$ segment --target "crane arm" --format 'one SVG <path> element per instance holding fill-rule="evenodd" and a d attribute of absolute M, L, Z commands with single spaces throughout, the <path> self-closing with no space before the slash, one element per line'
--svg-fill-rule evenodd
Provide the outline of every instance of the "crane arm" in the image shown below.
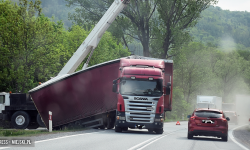
<path fill-rule="evenodd" d="M 103 16 L 93 29 L 74 54 L 63 68 L 59 73 L 58 76 L 60 76 L 66 74 L 70 74 L 74 72 L 82 62 L 91 50 L 93 51 L 97 46 L 101 38 L 104 33 L 115 19 L 124 8 L 129 2 L 131 0 L 115 0 Z"/>

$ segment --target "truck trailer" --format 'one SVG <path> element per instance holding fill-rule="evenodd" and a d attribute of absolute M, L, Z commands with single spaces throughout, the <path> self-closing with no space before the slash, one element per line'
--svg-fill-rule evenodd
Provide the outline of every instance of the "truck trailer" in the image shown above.
<path fill-rule="evenodd" d="M 222 107 L 222 98 L 220 97 L 215 96 L 211 96 L 197 95 L 197 100 L 196 107 L 199 108 L 207 108 L 216 109 L 220 109 L 221 111 Z"/>

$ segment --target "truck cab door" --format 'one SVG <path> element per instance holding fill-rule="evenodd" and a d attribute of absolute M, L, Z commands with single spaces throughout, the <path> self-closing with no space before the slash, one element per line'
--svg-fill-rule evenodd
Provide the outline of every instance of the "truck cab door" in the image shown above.
<path fill-rule="evenodd" d="M 1 114 L 4 109 L 5 111 L 5 95 L 0 95 L 0 112 Z"/>

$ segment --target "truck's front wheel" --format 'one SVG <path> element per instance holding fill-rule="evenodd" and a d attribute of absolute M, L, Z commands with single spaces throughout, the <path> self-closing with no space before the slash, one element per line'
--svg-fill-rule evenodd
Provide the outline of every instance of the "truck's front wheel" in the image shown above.
<path fill-rule="evenodd" d="M 30 120 L 30 118 L 29 114 L 24 111 L 18 111 L 14 113 L 11 118 L 11 123 L 14 128 L 19 129 L 26 129 L 29 124 Z"/>
<path fill-rule="evenodd" d="M 155 129 L 156 134 L 162 134 L 163 132 L 163 128 L 159 129 Z"/>
<path fill-rule="evenodd" d="M 122 128 L 120 127 L 115 126 L 115 132 L 122 132 Z"/>

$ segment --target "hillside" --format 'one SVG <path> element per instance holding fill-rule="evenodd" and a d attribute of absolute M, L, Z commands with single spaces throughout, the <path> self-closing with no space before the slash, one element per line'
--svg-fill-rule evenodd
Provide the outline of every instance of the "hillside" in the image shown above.
<path fill-rule="evenodd" d="M 217 46 L 230 44 L 229 45 L 233 46 L 233 43 L 235 43 L 243 45 L 246 47 L 250 47 L 250 41 L 249 43 L 250 33 L 250 12 L 243 12 L 235 11 L 223 10 L 219 7 L 210 7 L 201 14 L 201 18 L 198 22 L 194 29 L 192 28 L 190 33 L 194 38 L 195 41 L 200 41 L 204 43 L 212 43 Z"/>

